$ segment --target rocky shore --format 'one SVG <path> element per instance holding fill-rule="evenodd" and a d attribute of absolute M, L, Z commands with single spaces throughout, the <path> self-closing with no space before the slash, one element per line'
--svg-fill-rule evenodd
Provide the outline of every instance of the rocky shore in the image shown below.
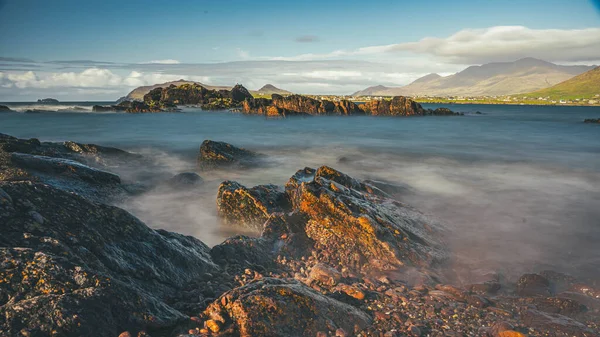
<path fill-rule="evenodd" d="M 579 280 L 556 271 L 536 270 L 512 281 L 493 271 L 473 271 L 459 283 L 453 283 L 452 253 L 443 239 L 452 233 L 389 194 L 385 182 L 360 181 L 328 166 L 298 169 L 284 186 L 266 185 L 247 187 L 235 181 L 224 181 L 218 189 L 216 204 L 219 216 L 230 225 L 260 229 L 259 237 L 235 236 L 211 248 L 195 238 L 152 228 L 112 203 L 131 196 L 133 184 L 110 172 L 115 165 L 141 166 L 143 156 L 108 147 L 70 142 L 51 143 L 0 135 L 0 336 L 431 336 L 471 336 L 504 337 L 539 336 L 598 336 L 600 332 L 600 280 Z M 199 150 L 198 171 L 261 167 L 264 155 L 220 142 L 205 141 Z M 420 105 L 398 99 L 387 107 L 371 103 L 369 113 L 389 114 L 400 109 L 406 114 L 425 114 Z M 174 188 L 193 188 L 203 181 L 199 175 L 189 171 L 166 181 Z M 354 105 L 335 105 L 311 111 L 354 111 Z"/>

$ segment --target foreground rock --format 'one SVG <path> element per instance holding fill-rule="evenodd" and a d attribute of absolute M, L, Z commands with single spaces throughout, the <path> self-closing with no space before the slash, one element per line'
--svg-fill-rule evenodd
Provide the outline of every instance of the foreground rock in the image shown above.
<path fill-rule="evenodd" d="M 271 99 L 260 98 L 256 99 L 248 99 L 242 103 L 242 112 L 249 114 L 258 114 L 273 117 L 281 116 L 306 115 L 362 115 L 385 116 L 411 116 L 434 115 L 460 115 L 446 108 L 439 108 L 435 110 L 426 110 L 418 103 L 408 98 L 401 96 L 397 96 L 390 100 L 375 100 L 367 102 L 362 105 L 358 105 L 351 101 L 343 100 L 334 102 L 325 100 L 318 100 L 299 95 L 294 95 L 284 96 L 273 94 Z"/>
<path fill-rule="evenodd" d="M 209 140 L 205 140 L 200 147 L 198 158 L 198 168 L 201 170 L 209 170 L 218 168 L 245 167 L 252 167 L 260 165 L 261 161 L 264 156 L 255 152 L 236 147 L 228 143 Z"/>
<path fill-rule="evenodd" d="M 362 330 L 371 324 L 371 318 L 359 309 L 325 296 L 296 281 L 288 281 L 266 278 L 238 288 L 224 294 L 207 309 L 205 313 L 222 330 L 236 332 L 242 337 L 259 336 L 317 336 L 318 332 L 331 330 L 331 327 L 353 333 Z"/>
<path fill-rule="evenodd" d="M 196 239 L 162 231 L 154 231 L 123 210 L 91 202 L 81 197 L 46 185 L 27 182 L 0 182 L 0 257 L 0 332 L 10 336 L 25 335 L 116 336 L 124 330 L 134 331 L 170 328 L 188 318 L 169 305 L 166 300 L 175 295 L 187 283 L 217 269 L 210 259 L 207 246 Z"/>

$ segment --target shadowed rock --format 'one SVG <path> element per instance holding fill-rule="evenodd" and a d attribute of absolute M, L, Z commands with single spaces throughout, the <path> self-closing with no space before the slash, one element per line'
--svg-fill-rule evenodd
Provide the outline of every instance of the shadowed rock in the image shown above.
<path fill-rule="evenodd" d="M 12 112 L 12 111 L 9 107 L 2 105 L 0 105 L 0 112 Z"/>
<path fill-rule="evenodd" d="M 187 189 L 195 187 L 200 185 L 203 183 L 203 179 L 197 174 L 193 172 L 185 172 L 176 175 L 168 180 L 167 184 L 171 187 L 177 189 Z"/>
<path fill-rule="evenodd" d="M 223 326 L 222 330 L 230 331 L 244 337 L 249 336 L 316 336 L 318 331 L 328 331 L 331 326 L 353 332 L 355 328 L 362 329 L 371 324 L 371 318 L 363 312 L 349 305 L 324 296 L 302 284 L 296 281 L 267 278 L 233 290 L 224 294 L 205 311 L 206 315 Z"/>
<path fill-rule="evenodd" d="M 208 140 L 205 140 L 200 147 L 198 159 L 198 168 L 201 170 L 208 170 L 220 168 L 235 167 L 242 167 L 240 168 L 257 166 L 260 164 L 260 160 L 263 156 L 255 152 L 233 146 L 233 145 L 227 143 Z"/>
<path fill-rule="evenodd" d="M 137 331 L 171 327 L 187 318 L 167 303 L 187 283 L 217 269 L 210 259 L 208 247 L 196 239 L 173 233 L 152 230 L 128 213 L 118 208 L 94 203 L 76 195 L 45 185 L 28 182 L 0 182 L 0 266 L 0 331 L 11 336 L 21 335 L 116 336 L 124 330 Z"/>

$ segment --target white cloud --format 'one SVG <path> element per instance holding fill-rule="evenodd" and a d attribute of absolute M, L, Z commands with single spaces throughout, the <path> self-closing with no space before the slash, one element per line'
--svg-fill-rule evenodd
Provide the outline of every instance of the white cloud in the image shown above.
<path fill-rule="evenodd" d="M 239 58 L 244 59 L 249 59 L 250 57 L 250 56 L 249 52 L 244 50 L 240 48 L 236 48 L 236 53 Z"/>
<path fill-rule="evenodd" d="M 288 57 L 265 57 L 270 60 L 304 61 L 309 60 L 322 60 L 362 56 L 371 59 L 384 58 L 388 59 L 396 54 L 425 54 L 435 57 L 442 62 L 463 64 L 484 63 L 496 61 L 512 61 L 526 57 L 533 57 L 549 61 L 562 62 L 585 62 L 597 60 L 600 54 L 600 28 L 574 29 L 532 29 L 522 26 L 497 26 L 481 29 L 465 29 L 445 38 L 427 37 L 415 42 L 363 47 L 351 50 L 336 50 L 328 53 L 318 54 L 304 54 Z"/>
<path fill-rule="evenodd" d="M 148 64 L 180 64 L 181 62 L 177 60 L 171 59 L 167 59 L 163 60 L 153 60 L 145 63 Z"/>

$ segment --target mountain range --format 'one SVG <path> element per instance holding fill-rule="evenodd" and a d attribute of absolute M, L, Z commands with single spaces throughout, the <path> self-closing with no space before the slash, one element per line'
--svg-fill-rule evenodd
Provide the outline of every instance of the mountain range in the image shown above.
<path fill-rule="evenodd" d="M 375 86 L 356 92 L 352 96 L 394 96 L 398 95 L 415 96 L 491 96 L 527 93 L 547 88 L 572 78 L 594 68 L 594 66 L 564 66 L 533 58 L 525 58 L 512 62 L 502 62 L 490 63 L 478 66 L 471 66 L 460 72 L 445 77 L 437 74 L 426 75 L 403 87 L 395 87 Z"/>

